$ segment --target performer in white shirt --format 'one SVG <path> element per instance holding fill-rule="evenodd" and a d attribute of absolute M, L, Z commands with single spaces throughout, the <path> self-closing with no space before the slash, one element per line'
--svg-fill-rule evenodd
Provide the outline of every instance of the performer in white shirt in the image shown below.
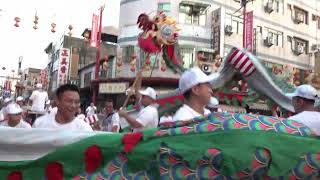
<path fill-rule="evenodd" d="M 31 111 L 38 113 L 45 113 L 45 107 L 46 103 L 48 100 L 48 93 L 42 89 L 42 84 L 38 83 L 36 86 L 36 90 L 33 91 L 29 99 L 29 101 L 32 101 Z"/>
<path fill-rule="evenodd" d="M 316 101 L 318 101 L 320 97 L 319 96 L 316 89 L 310 85 L 305 84 L 297 87 L 295 91 L 292 93 L 286 95 L 292 98 L 292 102 L 295 109 L 295 113 L 297 113 L 297 114 L 288 118 L 289 119 L 294 120 L 303 124 L 311 129 L 318 135 L 320 135 L 320 112 L 318 107 L 315 106 L 317 106 Z"/>
<path fill-rule="evenodd" d="M 136 118 L 130 116 L 123 110 L 119 110 L 119 116 L 125 118 L 130 125 L 133 129 L 133 132 L 139 132 L 149 128 L 157 128 L 159 119 L 158 115 L 157 104 L 155 104 L 155 101 L 157 97 L 157 93 L 156 92 L 153 88 L 149 87 L 148 87 L 144 90 L 141 91 L 142 75 L 140 71 L 137 75 L 137 81 L 136 85 L 135 90 L 136 99 L 141 99 L 141 105 L 143 106 L 140 110 Z"/>
<path fill-rule="evenodd" d="M 57 113 L 50 113 L 43 116 L 37 119 L 33 125 L 34 128 L 60 129 L 69 130 L 67 131 L 74 130 L 89 131 L 93 131 L 90 125 L 86 123 L 83 119 L 76 117 L 76 113 L 77 113 L 80 106 L 80 95 L 79 97 L 80 91 L 76 85 L 66 84 L 59 87 L 56 91 L 56 97 L 55 101 L 57 106 Z"/>
<path fill-rule="evenodd" d="M 213 92 L 209 83 L 213 80 L 213 76 L 208 76 L 202 71 L 197 67 L 190 69 L 183 73 L 179 81 L 179 90 L 183 95 L 185 99 L 185 104 L 181 107 L 178 110 L 175 114 L 173 118 L 174 121 L 188 121 L 196 117 L 203 116 L 207 116 L 211 112 L 205 108 L 209 103 Z"/>
<path fill-rule="evenodd" d="M 10 104 L 6 106 L 6 111 L 5 109 L 7 116 L 7 120 L 1 122 L 0 125 L 3 126 L 11 127 L 16 128 L 31 128 L 31 125 L 23 120 L 22 116 L 23 110 L 18 104 L 14 103 L 10 103 Z"/>
<path fill-rule="evenodd" d="M 86 110 L 86 114 L 88 118 L 90 116 L 96 114 L 97 109 L 95 105 L 93 104 L 95 103 L 90 103 L 90 105 Z"/>

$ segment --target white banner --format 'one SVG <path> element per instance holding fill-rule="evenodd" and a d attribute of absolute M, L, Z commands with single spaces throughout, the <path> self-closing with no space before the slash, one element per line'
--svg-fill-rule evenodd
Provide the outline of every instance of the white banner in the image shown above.
<path fill-rule="evenodd" d="M 57 86 L 59 86 L 67 83 L 68 81 L 69 68 L 70 58 L 70 49 L 66 48 L 62 48 L 60 52 L 59 67 L 58 71 Z"/>

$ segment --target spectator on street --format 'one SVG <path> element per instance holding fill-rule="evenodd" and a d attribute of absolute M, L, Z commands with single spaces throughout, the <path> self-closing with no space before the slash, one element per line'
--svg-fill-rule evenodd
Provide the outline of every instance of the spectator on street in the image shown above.
<path fill-rule="evenodd" d="M 5 121 L 7 118 L 5 108 L 6 110 L 7 105 L 11 103 L 12 101 L 12 99 L 7 97 L 7 98 L 4 99 L 4 102 L 3 106 L 0 111 L 0 122 Z"/>
<path fill-rule="evenodd" d="M 105 111 L 104 111 L 106 118 L 102 120 L 101 125 L 101 129 L 102 131 L 113 132 L 119 132 L 120 126 L 119 114 L 118 113 L 114 111 L 113 102 L 111 99 L 108 99 L 105 103 Z"/>
<path fill-rule="evenodd" d="M 11 127 L 16 128 L 31 128 L 30 124 L 29 124 L 23 120 L 22 116 L 23 110 L 18 104 L 14 103 L 10 103 L 10 104 L 6 106 L 6 108 L 7 120 L 0 122 L 0 125 L 3 126 Z"/>
<path fill-rule="evenodd" d="M 91 102 L 89 107 L 86 109 L 86 114 L 88 118 L 90 116 L 96 114 L 97 109 L 93 102 Z"/>
<path fill-rule="evenodd" d="M 48 93 L 42 89 L 42 84 L 38 83 L 36 86 L 36 90 L 33 91 L 29 99 L 29 101 L 31 101 L 32 102 L 31 111 L 41 114 L 45 113 L 45 107 L 46 103 L 48 100 Z"/>

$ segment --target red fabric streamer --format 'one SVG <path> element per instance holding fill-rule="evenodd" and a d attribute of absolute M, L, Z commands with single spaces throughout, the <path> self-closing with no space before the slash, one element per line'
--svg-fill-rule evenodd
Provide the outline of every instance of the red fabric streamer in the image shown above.
<path fill-rule="evenodd" d="M 178 65 L 179 63 L 174 52 L 174 46 L 172 45 L 168 45 L 167 48 L 167 52 L 169 57 L 172 61 L 174 65 Z"/>
<path fill-rule="evenodd" d="M 62 164 L 61 164 L 57 162 L 52 162 L 54 163 L 49 163 L 46 168 L 45 170 L 45 174 L 47 178 L 47 180 L 63 180 L 63 168 Z"/>
<path fill-rule="evenodd" d="M 142 138 L 143 137 L 143 133 L 139 132 L 135 133 L 129 133 L 124 135 L 122 139 L 122 143 L 124 144 L 124 152 L 126 153 L 131 152 L 138 143 Z"/>
<path fill-rule="evenodd" d="M 7 180 L 22 180 L 23 178 L 22 177 L 22 173 L 18 171 L 13 171 L 15 172 L 11 172 L 9 175 L 8 173 Z"/>
<path fill-rule="evenodd" d="M 101 151 L 99 147 L 97 145 L 93 145 L 86 149 L 85 153 L 85 171 L 88 173 L 92 173 L 96 171 L 101 165 L 103 160 L 103 156 Z"/>

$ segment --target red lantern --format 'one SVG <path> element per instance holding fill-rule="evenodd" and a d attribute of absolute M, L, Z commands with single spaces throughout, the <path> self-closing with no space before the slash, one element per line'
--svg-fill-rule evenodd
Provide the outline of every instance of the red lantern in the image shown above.
<path fill-rule="evenodd" d="M 52 27 L 51 32 L 54 33 L 57 31 L 55 29 L 56 25 L 55 23 L 52 23 L 51 26 Z"/>
<path fill-rule="evenodd" d="M 15 27 L 19 27 L 19 23 L 21 19 L 19 17 L 15 17 L 15 19 L 14 19 L 16 23 L 14 25 Z"/>
<path fill-rule="evenodd" d="M 72 32 L 73 26 L 70 24 L 68 27 L 69 31 L 68 33 L 70 37 L 71 35 L 72 37 Z"/>

